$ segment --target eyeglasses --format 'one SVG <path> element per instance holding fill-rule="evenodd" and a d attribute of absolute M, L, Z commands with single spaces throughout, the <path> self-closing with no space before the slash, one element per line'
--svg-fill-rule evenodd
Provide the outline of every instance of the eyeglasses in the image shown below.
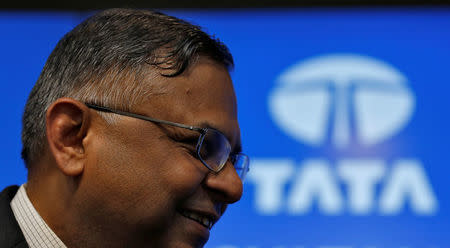
<path fill-rule="evenodd" d="M 196 131 L 200 133 L 196 147 L 196 153 L 200 161 L 210 170 L 216 173 L 221 171 L 228 160 L 232 163 L 237 172 L 238 175 L 242 182 L 249 170 L 249 157 L 242 153 L 231 154 L 231 146 L 224 134 L 217 130 L 212 128 L 203 128 L 157 119 L 129 112 L 122 111 L 92 104 L 85 103 L 86 106 L 95 110 L 103 112 L 107 112 L 130 117 L 139 119 L 151 122 L 163 124 Z"/>

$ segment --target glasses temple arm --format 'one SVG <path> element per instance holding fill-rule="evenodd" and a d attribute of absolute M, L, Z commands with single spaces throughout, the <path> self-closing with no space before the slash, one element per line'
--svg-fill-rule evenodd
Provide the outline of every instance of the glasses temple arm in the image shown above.
<path fill-rule="evenodd" d="M 162 120 L 157 119 L 141 115 L 123 111 L 113 109 L 101 106 L 86 103 L 84 104 L 90 108 L 91 108 L 99 111 L 113 113 L 126 116 L 135 118 L 147 121 L 165 124 L 168 125 L 174 126 L 191 130 L 200 131 L 204 130 L 203 129 L 198 127 L 191 126 L 173 122 Z"/>

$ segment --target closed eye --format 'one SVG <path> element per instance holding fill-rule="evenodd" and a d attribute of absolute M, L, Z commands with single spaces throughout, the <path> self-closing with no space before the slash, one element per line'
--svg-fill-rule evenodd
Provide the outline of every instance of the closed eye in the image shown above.
<path fill-rule="evenodd" d="M 172 137 L 170 138 L 180 146 L 186 149 L 193 155 L 197 154 L 196 153 L 196 147 L 198 140 L 199 136 L 197 135 L 182 135 L 184 136 L 179 135 L 178 136 Z"/>

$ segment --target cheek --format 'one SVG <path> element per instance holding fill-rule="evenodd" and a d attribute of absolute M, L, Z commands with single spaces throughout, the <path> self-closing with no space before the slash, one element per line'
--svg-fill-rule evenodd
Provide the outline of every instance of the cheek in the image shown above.
<path fill-rule="evenodd" d="M 103 208 L 110 219 L 117 215 L 118 221 L 124 221 L 130 224 L 141 222 L 151 223 L 162 227 L 166 225 L 175 214 L 176 208 L 197 190 L 206 174 L 201 162 L 175 146 L 156 138 L 150 139 L 143 139 L 145 132 L 137 135 L 129 135 L 122 139 L 112 138 L 102 139 L 98 141 L 96 152 L 91 157 L 85 175 L 90 182 L 88 189 L 95 203 L 93 207 Z"/>
<path fill-rule="evenodd" d="M 201 186 L 205 177 L 208 172 L 207 168 L 203 166 L 200 161 L 183 150 L 179 149 L 175 149 L 166 159 L 164 164 L 170 169 L 164 172 L 164 175 L 162 184 L 167 186 L 168 194 L 172 197 L 174 201 L 181 201 L 185 200 L 195 193 Z"/>
<path fill-rule="evenodd" d="M 164 174 L 164 170 L 152 156 L 152 154 L 135 144 L 111 138 L 97 141 L 95 150 L 83 175 L 84 190 L 87 191 L 90 197 L 87 202 L 91 204 L 90 208 L 97 208 L 102 210 L 104 215 L 112 221 L 127 225 L 125 224 L 133 225 L 145 219 L 151 218 L 151 222 L 161 224 L 170 212 L 162 210 L 165 208 L 170 208 L 170 195 L 165 187 L 162 186 Z"/>

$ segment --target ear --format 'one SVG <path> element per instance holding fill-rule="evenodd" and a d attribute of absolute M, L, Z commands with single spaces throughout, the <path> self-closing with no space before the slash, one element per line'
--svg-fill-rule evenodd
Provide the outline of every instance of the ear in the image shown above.
<path fill-rule="evenodd" d="M 85 138 L 90 125 L 90 113 L 88 107 L 82 103 L 73 99 L 67 98 L 60 98 L 53 103 L 48 109 L 46 113 L 46 131 L 47 139 L 50 151 L 54 158 L 59 169 L 65 174 L 69 176 L 75 176 L 79 175 L 83 172 L 86 157 L 85 148 L 83 141 Z"/>

